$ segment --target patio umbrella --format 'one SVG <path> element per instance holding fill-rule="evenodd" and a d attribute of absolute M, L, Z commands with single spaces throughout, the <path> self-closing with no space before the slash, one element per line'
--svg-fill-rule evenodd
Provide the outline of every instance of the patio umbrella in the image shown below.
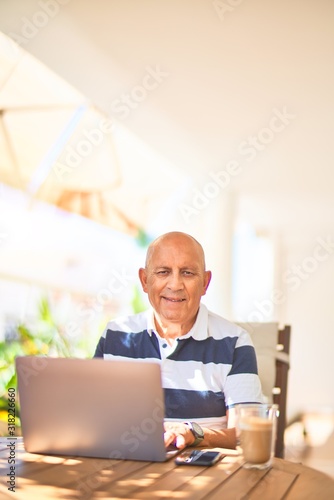
<path fill-rule="evenodd" d="M 29 194 L 32 202 L 39 200 L 52 204 L 64 210 L 73 212 L 131 235 L 136 235 L 154 223 L 159 214 L 167 214 L 166 206 L 172 204 L 175 210 L 175 199 L 183 188 L 183 178 L 175 169 L 135 137 L 121 124 L 105 115 L 76 90 L 0 32 L 0 181 Z"/>

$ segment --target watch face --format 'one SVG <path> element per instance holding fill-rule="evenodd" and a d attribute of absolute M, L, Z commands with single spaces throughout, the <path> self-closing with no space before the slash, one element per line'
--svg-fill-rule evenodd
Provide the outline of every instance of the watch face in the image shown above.
<path fill-rule="evenodd" d="M 203 439 L 204 437 L 204 433 L 202 428 L 195 422 L 191 422 L 192 427 L 195 434 L 197 438 L 199 438 Z"/>

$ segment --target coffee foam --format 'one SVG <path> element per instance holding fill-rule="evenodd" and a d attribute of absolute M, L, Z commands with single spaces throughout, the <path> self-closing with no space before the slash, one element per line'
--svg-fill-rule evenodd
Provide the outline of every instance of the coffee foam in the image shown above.
<path fill-rule="evenodd" d="M 246 417 L 242 417 L 239 424 L 241 429 L 246 430 L 255 430 L 262 431 L 271 430 L 272 428 L 272 422 L 269 420 L 262 417 L 254 416 L 248 416 Z"/>

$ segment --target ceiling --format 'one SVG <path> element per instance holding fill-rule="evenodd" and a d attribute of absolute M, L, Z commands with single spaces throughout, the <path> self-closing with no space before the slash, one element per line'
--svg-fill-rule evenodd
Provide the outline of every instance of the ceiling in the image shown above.
<path fill-rule="evenodd" d="M 111 120 L 120 123 L 172 165 L 193 179 L 193 186 L 202 189 L 213 179 L 209 174 L 228 170 L 229 162 L 234 161 L 238 166 L 237 173 L 230 175 L 227 189 L 244 198 L 256 199 L 279 217 L 282 223 L 292 222 L 291 211 L 307 221 L 315 211 L 330 219 L 334 211 L 333 196 L 334 177 L 332 137 L 334 109 L 333 23 L 334 3 L 327 0 L 295 1 L 254 0 L 250 2 L 191 0 L 97 0 L 93 3 L 88 0 L 55 1 L 49 9 L 32 0 L 14 0 L 0 3 L 0 29 L 77 89 Z M 155 185 L 155 190 L 163 189 L 164 177 L 162 173 Z"/>

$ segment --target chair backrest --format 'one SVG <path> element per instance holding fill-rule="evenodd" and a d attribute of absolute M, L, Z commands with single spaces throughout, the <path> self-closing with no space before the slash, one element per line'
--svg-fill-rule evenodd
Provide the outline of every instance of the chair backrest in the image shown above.
<path fill-rule="evenodd" d="M 275 452 L 276 457 L 283 458 L 284 454 L 284 433 L 286 425 L 287 396 L 288 374 L 290 363 L 289 357 L 291 326 L 285 326 L 280 329 L 278 323 L 274 322 L 252 323 L 236 323 L 250 333 L 255 349 L 257 357 L 259 376 L 261 381 L 263 393 L 268 403 L 276 403 L 279 407 L 279 411 Z"/>

